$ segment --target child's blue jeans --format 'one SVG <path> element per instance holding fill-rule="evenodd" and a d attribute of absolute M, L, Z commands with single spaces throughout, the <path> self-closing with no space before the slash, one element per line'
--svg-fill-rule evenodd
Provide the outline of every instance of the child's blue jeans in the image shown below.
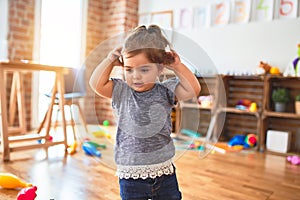
<path fill-rule="evenodd" d="M 149 178 L 145 179 L 119 179 L 120 189 L 120 193 L 122 200 L 149 200 L 147 199 L 156 200 L 181 200 L 181 193 L 179 190 L 176 174 L 175 172 L 171 175 L 165 175 L 153 179 Z"/>

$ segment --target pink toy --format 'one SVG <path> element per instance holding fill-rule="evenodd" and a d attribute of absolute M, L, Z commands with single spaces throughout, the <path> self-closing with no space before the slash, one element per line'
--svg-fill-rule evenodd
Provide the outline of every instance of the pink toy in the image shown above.
<path fill-rule="evenodd" d="M 30 187 L 24 188 L 18 193 L 17 200 L 34 200 L 36 196 L 37 196 L 35 192 L 37 191 L 37 187 L 35 186 Z"/>
<path fill-rule="evenodd" d="M 288 156 L 287 159 L 291 164 L 296 165 L 300 165 L 300 157 L 295 155 L 291 156 Z"/>

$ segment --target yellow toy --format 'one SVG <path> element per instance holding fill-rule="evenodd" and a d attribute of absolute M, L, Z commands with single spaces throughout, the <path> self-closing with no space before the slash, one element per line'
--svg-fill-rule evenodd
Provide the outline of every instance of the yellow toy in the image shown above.
<path fill-rule="evenodd" d="M 92 133 L 95 137 L 100 138 L 106 137 L 107 139 L 111 139 L 111 135 L 104 130 L 100 129 L 100 130 L 93 132 Z"/>
<path fill-rule="evenodd" d="M 32 184 L 25 182 L 18 177 L 10 173 L 0 173 L 0 186 L 4 188 L 11 189 L 18 188 L 22 188 L 31 187 L 32 185 Z"/>
<path fill-rule="evenodd" d="M 254 102 L 253 102 L 250 104 L 249 111 L 253 112 L 256 112 L 257 110 L 257 104 Z"/>
<path fill-rule="evenodd" d="M 74 143 L 70 145 L 67 149 L 68 153 L 71 155 L 73 155 L 76 151 L 77 145 L 77 141 L 74 141 Z"/>

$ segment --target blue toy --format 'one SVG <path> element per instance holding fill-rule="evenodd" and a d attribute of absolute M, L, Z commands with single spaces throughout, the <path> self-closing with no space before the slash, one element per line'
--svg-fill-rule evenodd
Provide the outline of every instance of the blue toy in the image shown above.
<path fill-rule="evenodd" d="M 88 155 L 93 156 L 101 157 L 101 152 L 98 150 L 97 149 L 94 145 L 88 142 L 84 142 L 82 145 L 82 148 L 84 152 Z"/>
<path fill-rule="evenodd" d="M 236 135 L 228 142 L 228 146 L 231 146 L 240 145 L 244 146 L 245 142 L 244 141 L 246 137 L 245 135 Z"/>
<path fill-rule="evenodd" d="M 249 134 L 247 135 L 236 135 L 228 142 L 228 146 L 233 146 L 240 145 L 244 147 L 245 148 L 249 148 L 255 146 L 257 141 L 257 138 L 255 134 Z"/>

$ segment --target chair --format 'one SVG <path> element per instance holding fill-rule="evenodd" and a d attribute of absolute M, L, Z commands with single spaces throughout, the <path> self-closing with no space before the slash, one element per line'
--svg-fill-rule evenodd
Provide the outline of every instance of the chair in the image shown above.
<path fill-rule="evenodd" d="M 64 75 L 65 89 L 64 99 L 66 107 L 67 106 L 69 106 L 70 110 L 70 117 L 71 119 L 69 123 L 71 124 L 74 136 L 74 141 L 75 139 L 76 141 L 74 112 L 72 112 L 72 108 L 74 105 L 77 106 L 79 113 L 79 117 L 84 128 L 87 134 L 88 132 L 87 126 L 83 111 L 82 110 L 80 104 L 80 99 L 85 97 L 86 95 L 86 86 L 85 67 L 79 68 L 81 69 L 74 68 L 68 73 Z M 46 122 L 47 118 L 48 112 L 51 112 L 50 115 L 50 119 L 52 119 L 52 112 L 54 106 L 59 105 L 59 100 L 60 100 L 58 95 L 56 95 L 55 100 L 53 105 L 50 105 L 40 126 L 37 132 L 40 133 Z M 55 128 L 59 125 L 58 118 L 59 109 L 57 109 L 56 118 L 56 120 L 53 126 Z M 45 94 L 47 97 L 52 98 L 52 92 Z M 52 123 L 48 123 L 49 125 Z"/>

